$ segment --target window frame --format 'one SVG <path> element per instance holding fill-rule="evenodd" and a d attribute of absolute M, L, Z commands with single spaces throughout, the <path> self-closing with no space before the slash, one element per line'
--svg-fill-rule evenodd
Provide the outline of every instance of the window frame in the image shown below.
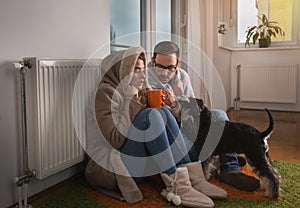
<path fill-rule="evenodd" d="M 140 0 L 140 26 L 141 32 L 140 30 L 141 35 L 140 40 L 141 40 L 140 45 L 142 47 L 147 51 L 152 51 L 154 46 L 156 43 L 156 1 L 158 0 Z M 185 15 L 185 11 L 182 11 L 184 5 L 185 4 L 185 0 L 170 0 L 171 4 L 171 34 L 181 34 L 182 32 L 182 28 L 178 25 L 181 25 L 182 20 Z M 110 40 L 110 49 L 112 53 L 114 47 L 123 48 L 125 49 L 131 47 L 130 45 L 122 45 L 114 43 Z M 149 34 L 149 31 L 153 31 L 151 32 Z"/>
<path fill-rule="evenodd" d="M 155 12 L 156 6 L 156 0 L 147 0 L 149 1 L 140 0 L 140 46 L 144 48 L 147 52 L 151 47 L 152 43 L 155 42 L 155 35 L 150 35 L 150 36 L 144 31 L 155 31 L 156 27 L 156 10 Z M 113 48 L 116 47 L 123 48 L 125 49 L 131 47 L 131 45 L 123 45 L 112 43 L 111 39 L 110 42 L 110 46 L 111 52 L 113 52 Z"/>
<path fill-rule="evenodd" d="M 219 47 L 222 47 L 232 49 L 242 49 L 242 48 L 246 50 L 248 49 L 250 50 L 254 48 L 259 48 L 258 44 L 255 45 L 251 44 L 251 48 L 247 46 L 245 49 L 245 43 L 238 43 L 238 28 L 237 24 L 238 20 L 238 0 L 229 0 L 231 5 L 230 6 L 229 18 L 228 33 L 230 35 L 225 35 L 224 37 L 226 45 L 222 45 Z M 291 40 L 283 40 L 273 41 L 271 45 L 267 48 L 278 48 L 291 47 L 298 46 L 298 16 L 297 11 L 299 4 L 297 0 L 293 0 L 292 29 L 291 36 Z M 224 2 L 220 2 L 222 3 L 219 3 L 219 16 L 220 16 L 220 12 L 222 15 L 224 11 Z M 224 22 L 226 22 L 219 17 L 219 21 Z M 219 1 L 223 1 L 225 0 L 221 0 Z"/>
<path fill-rule="evenodd" d="M 112 52 L 116 51 L 113 49 L 118 48 L 126 49 L 132 47 L 133 45 L 122 44 L 116 43 L 110 39 L 110 51 Z M 143 31 L 142 25 L 145 24 L 141 21 L 144 21 L 145 17 L 142 16 L 142 14 L 146 14 L 141 11 L 143 10 L 145 5 L 144 6 L 143 0 L 140 0 L 140 29 L 141 31 L 139 32 Z M 140 40 L 140 45 L 142 45 L 142 41 L 143 43 L 142 36 Z M 110 35 L 112 31 L 111 32 L 111 27 L 110 30 Z"/>

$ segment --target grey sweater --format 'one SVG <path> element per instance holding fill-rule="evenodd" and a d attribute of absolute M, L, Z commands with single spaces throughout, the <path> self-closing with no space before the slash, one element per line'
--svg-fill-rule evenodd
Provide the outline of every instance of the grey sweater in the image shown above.
<path fill-rule="evenodd" d="M 180 99 L 186 97 L 195 97 L 194 94 L 194 93 L 189 76 L 187 73 L 187 72 L 180 68 L 177 71 L 175 75 L 170 81 L 169 83 L 165 84 L 162 83 L 157 76 L 153 68 L 149 63 L 148 66 L 148 79 L 150 86 L 154 89 L 172 89 L 171 85 L 178 81 L 180 79 L 183 85 L 183 89 L 184 93 L 180 96 L 177 96 L 177 99 Z"/>

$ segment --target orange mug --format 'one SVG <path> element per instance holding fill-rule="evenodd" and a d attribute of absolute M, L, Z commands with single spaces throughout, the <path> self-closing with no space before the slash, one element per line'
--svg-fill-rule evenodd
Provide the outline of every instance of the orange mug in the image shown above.
<path fill-rule="evenodd" d="M 167 95 L 166 91 L 159 89 L 155 89 L 157 90 L 148 90 L 147 92 L 148 102 L 150 106 L 150 107 L 155 108 L 161 108 L 164 104 L 165 99 L 166 101 Z"/>

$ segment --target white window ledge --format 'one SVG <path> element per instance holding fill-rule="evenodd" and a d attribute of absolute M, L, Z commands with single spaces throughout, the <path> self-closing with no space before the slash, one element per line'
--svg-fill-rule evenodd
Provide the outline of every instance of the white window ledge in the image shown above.
<path fill-rule="evenodd" d="M 245 49 L 245 47 L 233 47 L 223 46 L 219 46 L 219 48 L 221 48 L 232 51 L 260 51 L 277 50 L 289 50 L 300 49 L 300 48 L 297 44 L 297 46 L 270 46 L 266 48 L 259 48 L 258 46 L 254 46 L 248 47 L 248 45 Z"/>

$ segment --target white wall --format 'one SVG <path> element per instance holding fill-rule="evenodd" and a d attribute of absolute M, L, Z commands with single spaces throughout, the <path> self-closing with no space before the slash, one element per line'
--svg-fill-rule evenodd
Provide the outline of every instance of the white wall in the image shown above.
<path fill-rule="evenodd" d="M 241 103 L 239 107 L 258 109 L 263 109 L 266 107 L 273 110 L 290 111 L 300 111 L 300 70 L 300 49 L 295 49 L 293 50 L 270 50 L 248 51 L 236 51 L 232 52 L 231 65 L 231 70 L 236 72 L 236 66 L 239 64 L 245 65 L 249 65 L 258 64 L 256 65 L 265 64 L 298 64 L 298 76 L 297 80 L 298 85 L 297 92 L 297 102 L 294 104 L 267 103 L 257 103 L 253 102 Z M 231 102 L 235 98 L 236 86 L 233 81 Z M 233 72 L 232 74 L 234 77 L 235 75 Z"/>
<path fill-rule="evenodd" d="M 13 177 L 22 175 L 21 161 L 22 157 L 20 122 L 20 105 L 17 93 L 19 89 L 16 83 L 16 71 L 12 71 L 12 62 L 19 61 L 24 57 L 33 56 L 51 58 L 87 58 L 97 49 L 108 43 L 109 39 L 109 0 L 90 0 L 86 1 L 78 0 L 28 0 L 24 1 L 14 0 L 1 0 L 0 5 L 0 90 L 1 97 L 0 106 L 0 150 L 1 154 L 0 161 L 1 169 L 0 186 L 1 190 L 0 201 L 0 207 L 6 207 L 11 205 L 17 201 L 16 192 L 16 187 L 13 181 Z M 80 170 L 82 170 L 82 166 L 77 166 L 43 180 L 42 181 L 32 180 L 29 186 L 29 196 L 37 193 L 73 175 Z M 109 47 L 103 49 L 103 56 L 109 53 Z"/>
<path fill-rule="evenodd" d="M 300 21 L 300 15 L 298 15 L 298 33 L 297 31 L 298 37 L 298 48 L 292 49 L 283 48 L 283 49 L 278 48 L 278 49 L 271 48 L 265 49 L 252 50 L 248 50 L 232 51 L 231 56 L 231 66 L 230 70 L 233 72 L 238 64 L 243 64 L 247 65 L 260 64 L 298 64 L 297 91 L 297 100 L 295 104 L 266 103 L 257 103 L 253 102 L 241 103 L 241 107 L 247 108 L 262 109 L 266 107 L 270 109 L 276 110 L 287 111 L 300 111 L 300 58 L 299 60 L 300 54 L 300 50 L 299 46 L 300 40 L 300 29 L 299 25 Z M 233 100 L 236 96 L 235 97 L 236 92 L 235 88 L 236 86 L 234 82 L 232 82 L 231 93 L 231 101 L 233 104 Z M 297 5 L 298 9 L 295 10 L 300 12 L 300 4 L 298 1 Z M 232 72 L 233 77 L 235 75 Z"/>
<path fill-rule="evenodd" d="M 218 18 L 219 13 L 218 9 L 219 5 L 219 0 L 214 0 L 214 5 L 212 13 L 213 13 L 213 20 L 214 18 L 213 25 L 214 23 L 213 31 L 214 29 L 213 36 L 214 36 L 213 40 L 213 49 L 214 47 L 213 54 L 213 60 L 214 65 L 216 68 L 223 83 L 224 90 L 226 95 L 226 103 L 227 109 L 223 110 L 227 110 L 231 107 L 230 98 L 231 93 L 230 88 L 231 79 L 229 71 L 230 67 L 231 56 L 231 52 L 228 50 L 221 48 L 218 47 L 218 34 L 217 30 L 218 22 L 219 16 Z"/>
<path fill-rule="evenodd" d="M 216 67 L 219 74 L 223 82 L 224 87 L 226 95 L 226 103 L 228 104 L 228 108 L 230 107 L 234 107 L 234 103 L 233 100 L 236 96 L 236 85 L 232 82 L 235 75 L 231 74 L 238 64 L 252 65 L 255 64 L 280 64 L 289 63 L 298 64 L 298 77 L 297 100 L 297 104 L 286 104 L 264 103 L 252 103 L 240 104 L 245 108 L 263 109 L 266 107 L 270 109 L 288 111 L 300 111 L 300 48 L 292 49 L 266 49 L 248 50 L 243 48 L 240 50 L 230 50 L 222 48 L 217 48 L 217 34 L 218 12 L 218 3 L 221 0 L 214 0 L 214 5 L 216 5 L 213 10 L 214 18 L 215 30 L 214 34 L 215 38 L 214 43 L 213 62 Z M 224 9 L 222 13 L 223 21 L 229 24 L 230 10 L 230 0 L 223 0 Z M 300 42 L 300 27 L 298 26 L 298 47 Z M 235 14 L 236 10 L 232 9 L 232 15 L 235 23 Z M 298 7 L 297 11 L 300 11 L 300 5 L 298 2 Z M 298 25 L 300 21 L 300 15 L 298 15 Z M 230 36 L 230 30 L 226 35 Z"/>

